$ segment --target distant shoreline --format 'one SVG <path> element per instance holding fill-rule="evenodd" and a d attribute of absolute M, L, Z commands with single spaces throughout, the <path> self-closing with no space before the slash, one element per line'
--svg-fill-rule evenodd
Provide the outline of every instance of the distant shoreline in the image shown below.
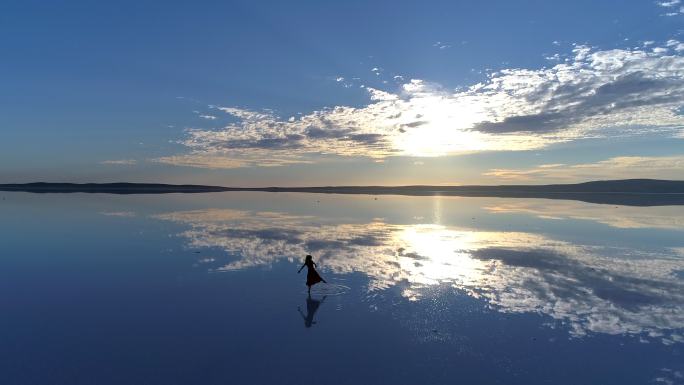
<path fill-rule="evenodd" d="M 684 205 L 684 181 L 644 179 L 629 179 L 625 180 L 597 181 L 573 184 L 533 185 L 507 185 L 485 186 L 481 185 L 447 186 L 428 186 L 424 185 L 406 186 L 333 186 L 311 187 L 234 187 L 195 185 L 152 184 L 144 183 L 87 183 L 83 184 L 65 183 L 50 183 L 0 184 L 0 191 L 10 191 L 36 193 L 93 193 L 116 194 L 158 194 L 181 193 L 200 193 L 242 191 L 269 192 L 289 192 L 331 194 L 398 195 L 411 196 L 431 196 L 435 195 L 452 196 L 566 199 L 597 203 L 645 206 L 664 205 Z"/>

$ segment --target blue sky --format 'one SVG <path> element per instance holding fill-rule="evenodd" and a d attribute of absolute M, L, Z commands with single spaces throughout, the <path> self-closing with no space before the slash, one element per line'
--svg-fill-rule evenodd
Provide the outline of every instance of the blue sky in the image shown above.
<path fill-rule="evenodd" d="M 57 181 L 137 181 L 241 185 L 542 183 L 630 177 L 684 178 L 684 43 L 684 4 L 671 1 L 520 1 L 458 2 L 454 1 L 146 2 L 58 2 L 4 1 L 0 8 L 0 182 Z"/>

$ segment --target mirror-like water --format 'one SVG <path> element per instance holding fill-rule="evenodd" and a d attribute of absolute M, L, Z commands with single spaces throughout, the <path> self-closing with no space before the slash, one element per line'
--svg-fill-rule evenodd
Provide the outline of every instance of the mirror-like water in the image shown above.
<path fill-rule="evenodd" d="M 310 381 L 332 384 L 390 383 L 394 384 L 491 383 L 522 384 L 679 384 L 684 382 L 684 206 L 634 207 L 539 199 L 314 195 L 289 193 L 223 193 L 190 195 L 124 196 L 76 194 L 54 195 L 4 193 L 0 206 L 1 259 L 0 266 L 0 384 L 297 384 Z M 306 255 L 311 253 L 320 273 L 329 283 L 315 285 L 308 297 L 305 272 L 296 274 Z"/>

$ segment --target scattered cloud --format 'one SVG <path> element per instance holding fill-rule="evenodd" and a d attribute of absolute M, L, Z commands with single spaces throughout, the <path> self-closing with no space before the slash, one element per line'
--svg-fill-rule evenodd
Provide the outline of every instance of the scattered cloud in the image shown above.
<path fill-rule="evenodd" d="M 330 156 L 348 156 L 380 159 L 390 156 L 438 156 L 486 151 L 507 151 L 539 149 L 557 143 L 587 138 L 649 134 L 676 136 L 684 132 L 684 117 L 678 111 L 684 104 L 684 49 L 678 41 L 670 40 L 661 47 L 626 49 L 596 50 L 586 46 L 575 46 L 570 57 L 550 68 L 534 69 L 506 69 L 489 74 L 486 81 L 464 89 L 451 90 L 425 80 L 393 78 L 401 83 L 398 90 L 383 90 L 361 85 L 369 94 L 369 103 L 361 107 L 336 106 L 305 114 L 294 120 L 280 117 L 271 110 L 256 111 L 234 107 L 216 107 L 221 111 L 235 117 L 237 121 L 219 129 L 189 129 L 181 142 L 191 153 L 160 158 L 159 162 L 200 167 L 224 167 L 269 166 L 311 161 Z M 372 71 L 379 74 L 382 70 L 376 66 Z"/>
<path fill-rule="evenodd" d="M 684 155 L 678 156 L 649 157 L 639 156 L 627 156 L 615 157 L 598 162 L 569 165 L 565 164 L 556 164 L 544 165 L 523 169 L 507 169 L 501 168 L 491 169 L 483 174 L 493 178 L 497 180 L 518 181 L 537 181 L 542 180 L 571 182 L 601 179 L 610 179 L 633 178 L 637 176 L 641 178 L 660 178 L 684 180 Z"/>
<path fill-rule="evenodd" d="M 118 160 L 109 160 L 101 161 L 100 164 L 109 165 L 134 165 L 138 162 L 134 159 L 122 159 Z"/>
<path fill-rule="evenodd" d="M 451 48 L 451 45 L 443 42 L 437 41 L 432 46 L 441 50 L 448 49 L 446 48 Z"/>
<path fill-rule="evenodd" d="M 673 0 L 669 1 L 666 1 L 658 2 L 658 6 L 659 5 L 663 7 L 672 7 L 676 6 L 680 4 L 680 0 Z"/>
<path fill-rule="evenodd" d="M 669 50 L 654 50 L 650 52 L 643 50 L 616 50 L 592 52 L 588 46 L 576 46 L 573 51 L 575 55 L 574 62 L 556 65 L 552 69 L 537 71 L 505 70 L 483 89 L 495 91 L 495 95 L 520 95 L 502 106 L 504 116 L 476 124 L 474 128 L 485 132 L 500 133 L 526 131 L 531 132 L 578 131 L 576 136 L 582 136 L 601 128 L 620 126 L 627 127 L 641 126 L 646 130 L 648 125 L 662 126 L 675 125 L 682 126 L 684 122 L 672 109 L 684 103 L 684 78 L 680 75 L 684 69 L 684 57 L 668 56 Z M 507 113 L 506 109 L 518 106 L 517 113 Z M 497 115 L 497 111 L 491 111 L 491 115 Z"/>
<path fill-rule="evenodd" d="M 663 15 L 668 16 L 676 16 L 684 13 L 684 6 L 681 6 L 681 0 L 667 0 L 665 1 L 661 1 L 656 3 L 660 6 L 667 9 L 667 12 Z"/>
<path fill-rule="evenodd" d="M 217 118 L 216 116 L 210 115 L 200 114 L 199 117 L 203 119 L 212 120 L 216 120 Z"/>
<path fill-rule="evenodd" d="M 671 48 L 678 52 L 684 51 L 684 43 L 682 43 L 676 40 L 675 40 L 672 39 L 667 41 L 666 46 Z"/>

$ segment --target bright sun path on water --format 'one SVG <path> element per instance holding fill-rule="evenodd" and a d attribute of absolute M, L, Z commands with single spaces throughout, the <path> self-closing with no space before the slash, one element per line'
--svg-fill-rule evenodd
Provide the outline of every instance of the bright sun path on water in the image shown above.
<path fill-rule="evenodd" d="M 408 226 L 396 236 L 401 240 L 399 243 L 407 245 L 410 252 L 426 257 L 417 262 L 413 256 L 403 256 L 398 259 L 402 270 L 408 273 L 408 278 L 411 282 L 426 285 L 432 285 L 447 281 L 460 285 L 469 286 L 482 279 L 482 272 L 485 267 L 483 262 L 472 258 L 468 253 L 471 249 L 482 242 L 477 233 L 465 231 L 452 231 L 441 225 L 425 225 Z"/>

